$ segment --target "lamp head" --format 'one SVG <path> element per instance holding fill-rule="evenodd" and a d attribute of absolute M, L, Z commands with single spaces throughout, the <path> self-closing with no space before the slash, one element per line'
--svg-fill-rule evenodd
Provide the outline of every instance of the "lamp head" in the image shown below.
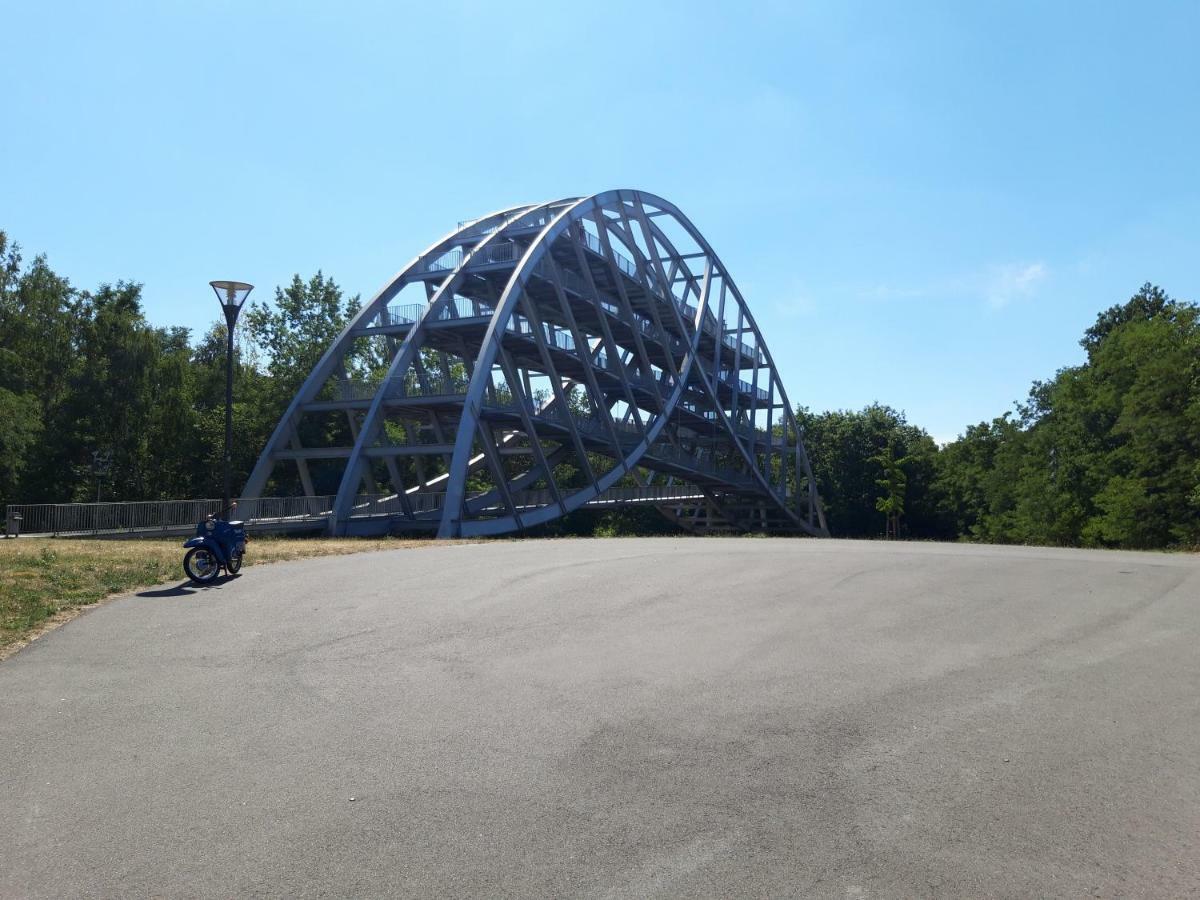
<path fill-rule="evenodd" d="M 231 328 L 237 318 L 241 308 L 252 289 L 253 285 L 236 281 L 213 281 L 209 283 L 213 289 L 225 313 L 227 322 Z"/>

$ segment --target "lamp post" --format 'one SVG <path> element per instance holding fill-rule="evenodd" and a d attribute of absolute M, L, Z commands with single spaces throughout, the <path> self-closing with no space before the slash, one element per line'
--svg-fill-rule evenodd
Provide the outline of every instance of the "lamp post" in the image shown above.
<path fill-rule="evenodd" d="M 228 510 L 231 505 L 232 451 L 232 402 L 233 380 L 233 335 L 236 322 L 241 309 L 253 286 L 245 283 L 233 281 L 213 281 L 209 283 L 216 294 L 224 313 L 227 325 L 227 350 L 225 418 L 224 471 L 224 481 L 223 504 L 228 517 Z"/>

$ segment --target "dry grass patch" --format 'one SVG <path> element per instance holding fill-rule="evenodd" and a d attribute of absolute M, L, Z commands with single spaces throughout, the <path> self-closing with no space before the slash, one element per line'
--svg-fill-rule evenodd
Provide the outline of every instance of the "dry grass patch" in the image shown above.
<path fill-rule="evenodd" d="M 84 609 L 116 595 L 167 582 L 183 580 L 182 561 L 184 552 L 180 538 L 126 541 L 22 538 L 0 541 L 0 660 L 46 631 L 72 618 Z M 434 545 L 432 540 L 328 538 L 276 538 L 251 536 L 245 562 L 247 566 L 319 556 Z"/>

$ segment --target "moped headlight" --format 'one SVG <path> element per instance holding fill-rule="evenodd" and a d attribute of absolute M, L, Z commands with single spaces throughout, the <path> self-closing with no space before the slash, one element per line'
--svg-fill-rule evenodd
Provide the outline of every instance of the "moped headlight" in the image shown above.
<path fill-rule="evenodd" d="M 207 520 L 205 526 L 208 531 L 213 531 L 215 528 L 215 521 L 211 520 Z"/>

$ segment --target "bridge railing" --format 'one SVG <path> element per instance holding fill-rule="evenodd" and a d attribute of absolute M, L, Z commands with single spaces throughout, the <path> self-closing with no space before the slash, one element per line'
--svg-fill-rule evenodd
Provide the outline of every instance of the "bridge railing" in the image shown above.
<path fill-rule="evenodd" d="M 597 497 L 594 502 L 597 506 L 609 503 L 653 503 L 672 500 L 694 500 L 703 499 L 704 493 L 692 485 L 649 485 L 651 486 L 612 487 Z"/>
<path fill-rule="evenodd" d="M 656 340 L 663 339 L 653 321 L 634 312 L 632 321 L 622 312 L 615 299 L 601 292 L 600 305 L 614 318 Z M 516 261 L 520 254 L 520 247 L 512 242 L 503 242 L 480 249 L 472 260 L 481 264 Z M 452 309 L 448 307 L 440 314 L 441 319 L 482 317 L 491 315 L 493 310 L 480 302 L 456 297 Z M 703 324 L 704 331 L 715 339 L 720 335 L 721 342 L 731 349 L 739 349 L 736 334 L 720 327 L 712 310 L 707 309 Z M 426 269 L 433 271 L 448 271 L 461 263 L 463 258 L 461 247 L 424 260 Z M 583 296 L 591 296 L 591 287 L 570 269 L 559 269 L 563 287 Z M 405 306 L 403 312 L 396 311 L 396 322 L 384 322 L 382 317 L 391 315 L 390 308 L 381 315 L 381 324 L 405 324 L 416 319 L 419 309 Z M 747 365 L 762 365 L 762 354 L 756 348 L 742 341 L 741 356 Z M 697 307 L 684 301 L 671 291 L 666 291 L 687 321 L 694 321 Z M 615 253 L 619 268 L 631 277 L 636 278 L 636 266 L 621 254 Z M 582 242 L 593 252 L 603 255 L 598 239 L 586 231 Z M 544 258 L 532 270 L 545 279 L 553 278 Z M 510 322 L 508 330 L 528 334 L 528 329 Z M 752 385 L 742 381 L 739 386 L 747 393 L 753 393 Z M 680 345 L 680 341 L 671 334 L 671 345 Z M 765 392 L 760 388 L 757 393 L 765 400 Z M 728 382 L 737 385 L 738 381 Z"/>
<path fill-rule="evenodd" d="M 680 500 L 700 500 L 704 498 L 704 493 L 692 485 L 652 485 L 647 486 L 613 487 L 605 491 L 585 505 L 590 506 L 599 506 L 625 504 L 652 504 Z M 546 489 L 514 491 L 511 495 L 514 505 L 520 508 L 534 508 L 555 503 L 552 493 Z"/>
<path fill-rule="evenodd" d="M 224 503 L 219 499 L 56 504 L 13 504 L 6 507 L 6 520 L 17 514 L 21 517 L 21 532 L 25 534 L 47 534 L 57 536 L 109 534 L 159 534 L 178 533 L 193 528 L 208 515 L 219 511 Z M 333 504 L 333 496 L 259 498 L 240 502 L 233 516 L 251 524 L 289 524 L 322 519 L 328 516 Z"/>
<path fill-rule="evenodd" d="M 424 256 L 421 260 L 421 266 L 425 271 L 436 272 L 448 272 L 454 270 L 462 263 L 464 256 L 462 247 L 456 247 L 443 252 Z"/>
<path fill-rule="evenodd" d="M 425 308 L 422 304 L 406 304 L 392 303 L 381 310 L 378 319 L 378 325 L 384 327 L 389 326 L 410 325 L 419 320 Z"/>
<path fill-rule="evenodd" d="M 414 515 L 431 514 L 439 511 L 444 507 L 445 492 L 415 492 L 404 496 L 404 501 L 398 493 L 382 494 L 359 494 L 355 497 L 350 513 L 350 518 L 368 518 L 406 515 L 405 502 Z"/>
<path fill-rule="evenodd" d="M 484 301 L 465 297 L 456 296 L 442 308 L 437 317 L 437 321 L 443 321 L 455 319 L 490 318 L 494 313 L 494 307 Z"/>
<path fill-rule="evenodd" d="M 466 394 L 469 383 L 465 376 L 448 378 L 440 374 L 427 374 L 422 378 L 413 373 L 400 376 L 391 376 L 375 381 L 356 379 L 344 379 L 331 382 L 330 389 L 335 400 L 344 401 L 373 399 L 377 393 L 382 393 L 385 398 L 395 399 L 425 397 L 458 397 Z"/>
<path fill-rule="evenodd" d="M 476 264 L 487 264 L 516 261 L 520 257 L 521 247 L 513 242 L 506 241 L 481 248 L 470 260 Z M 460 265 L 464 258 L 463 248 L 459 247 L 422 259 L 426 271 L 450 271 Z M 722 327 L 710 307 L 704 317 L 703 330 L 715 339 L 719 336 L 722 342 L 731 349 L 738 349 L 737 334 Z M 652 286 L 661 298 L 670 297 L 686 320 L 694 321 L 698 307 L 679 298 L 673 290 L 664 290 L 655 273 L 649 272 Z M 569 269 L 559 269 L 564 287 L 582 296 L 591 296 L 591 290 L 584 280 Z M 638 279 L 637 266 L 621 252 L 613 251 L 619 269 L 634 280 Z M 741 355 L 747 364 L 761 365 L 763 361 L 761 350 L 741 341 Z M 587 249 L 600 256 L 605 256 L 601 243 L 595 235 L 585 231 L 580 238 Z M 635 313 L 635 324 L 650 336 L 657 336 L 652 322 Z M 601 303 L 608 312 L 624 321 L 615 300 L 601 295 Z M 552 277 L 543 259 L 534 268 L 534 272 L 548 279 Z"/>
<path fill-rule="evenodd" d="M 22 516 L 21 533 L 66 537 L 75 536 L 134 535 L 146 537 L 187 534 L 209 514 L 218 512 L 223 504 L 219 499 L 63 504 L 16 504 L 6 506 L 7 517 Z M 332 512 L 334 496 L 268 497 L 240 501 L 235 516 L 252 526 L 317 524 L 328 520 Z M 357 494 L 349 512 L 352 519 L 406 516 L 410 510 L 415 517 L 434 518 L 444 508 L 445 492 L 415 492 L 402 497 L 398 494 Z M 702 493 L 693 484 L 610 488 L 587 504 L 597 506 L 701 499 Z M 517 507 L 528 508 L 553 503 L 549 490 L 514 491 L 512 498 Z"/>
<path fill-rule="evenodd" d="M 235 515 L 245 521 L 256 523 L 266 523 L 325 518 L 330 514 L 335 498 L 331 495 L 306 497 L 264 497 L 240 501 Z"/>

